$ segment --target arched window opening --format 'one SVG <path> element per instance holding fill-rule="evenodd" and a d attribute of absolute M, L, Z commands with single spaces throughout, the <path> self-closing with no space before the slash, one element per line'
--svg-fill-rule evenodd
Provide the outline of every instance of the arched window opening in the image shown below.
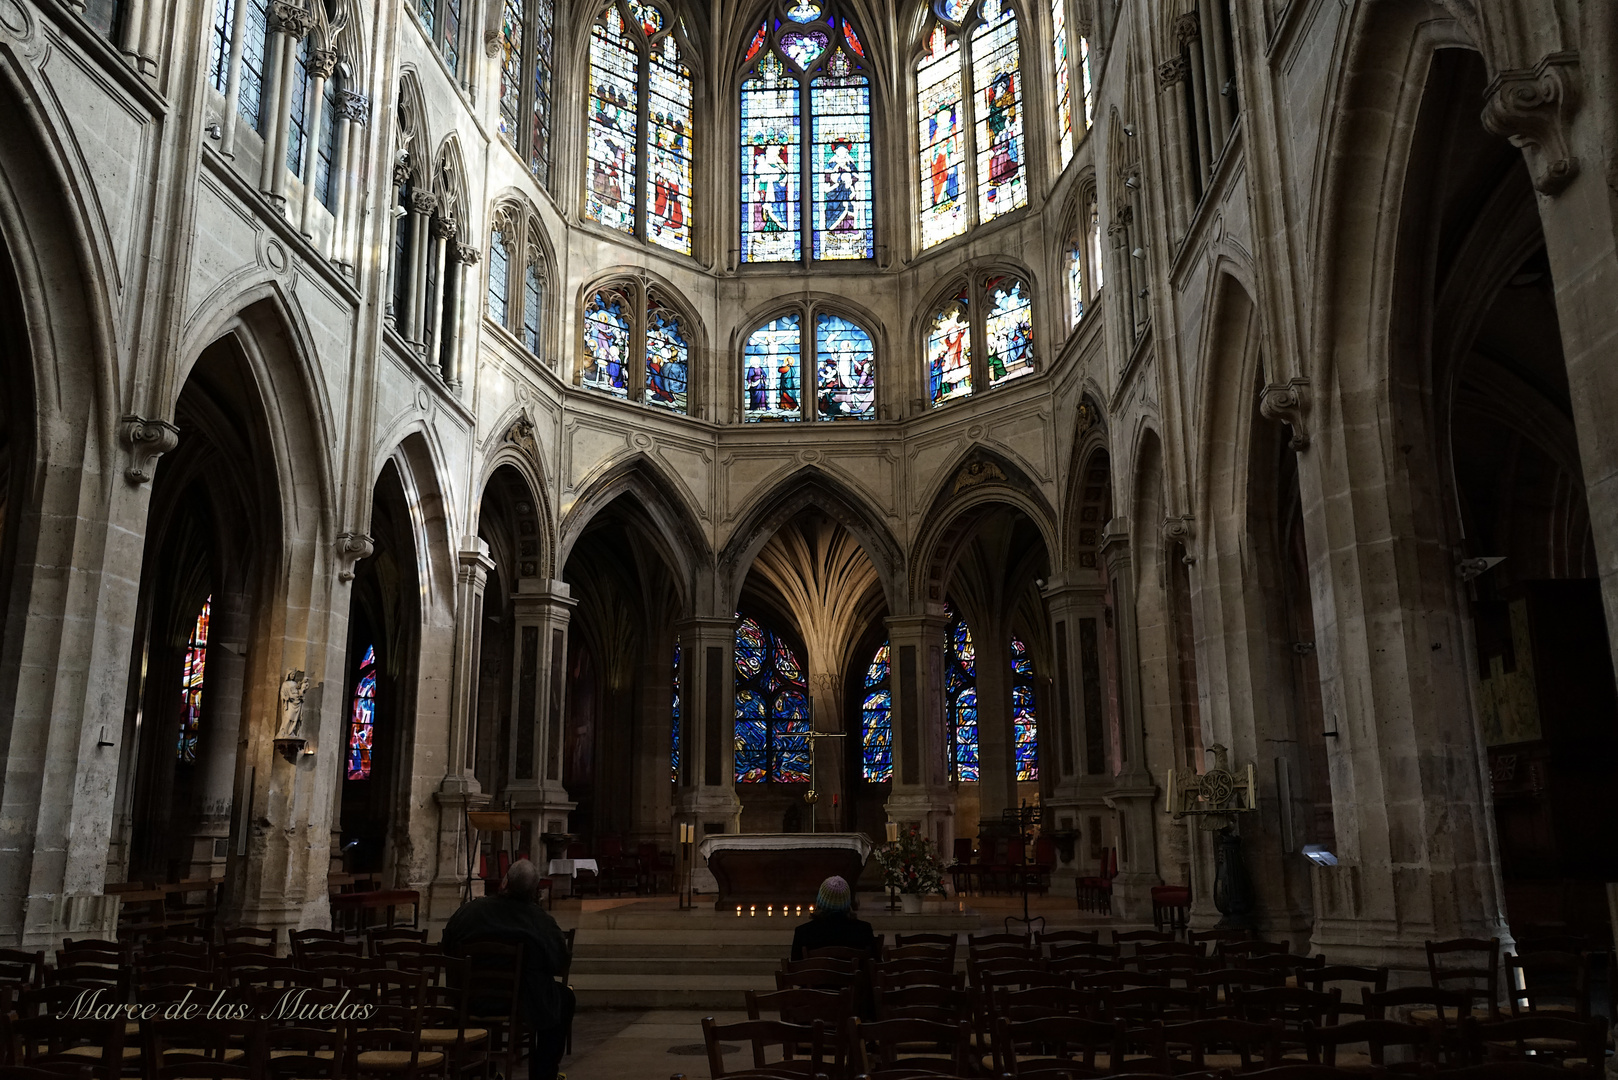
<path fill-rule="evenodd" d="M 370 777 L 372 769 L 372 752 L 374 741 L 377 666 L 374 646 L 368 646 L 361 660 L 351 706 L 346 778 L 350 780 L 363 780 Z"/>
<path fill-rule="evenodd" d="M 83 7 L 82 17 L 90 27 L 109 40 L 117 44 L 120 38 L 122 7 L 120 0 L 87 0 Z"/>
<path fill-rule="evenodd" d="M 862 773 L 867 783 L 880 783 L 892 780 L 892 741 L 889 642 L 883 641 L 874 654 L 865 674 L 862 710 Z"/>
<path fill-rule="evenodd" d="M 1014 634 L 1011 641 L 1012 661 L 1012 711 L 1015 746 L 1017 781 L 1034 781 L 1039 779 L 1038 752 L 1038 721 L 1032 660 L 1024 643 Z"/>
<path fill-rule="evenodd" d="M 597 19 L 591 32 L 585 217 L 681 254 L 692 253 L 693 74 L 689 62 L 691 53 L 679 22 L 664 5 L 646 0 L 612 0 Z"/>
<path fill-rule="evenodd" d="M 924 350 L 927 366 L 929 399 L 934 407 L 972 394 L 977 387 L 993 388 L 1036 371 L 1031 293 L 1025 280 L 1017 276 L 988 271 L 953 286 L 933 310 L 927 324 Z"/>
<path fill-rule="evenodd" d="M 1088 215 L 1088 232 L 1090 264 L 1092 279 L 1092 296 L 1103 287 L 1104 275 L 1104 261 L 1102 255 L 1102 232 L 1099 217 L 1099 210 L 1096 198 L 1093 194 L 1089 202 Z"/>
<path fill-rule="evenodd" d="M 920 187 L 921 247 L 926 248 L 965 232 L 973 223 L 985 223 L 1027 204 L 1022 81 L 1017 19 L 1006 0 L 950 0 L 939 5 L 927 38 L 927 50 L 917 65 L 917 115 L 921 128 Z M 963 167 L 966 160 L 974 162 L 971 171 Z"/>
<path fill-rule="evenodd" d="M 956 781 L 975 782 L 980 779 L 975 649 L 970 629 L 963 617 L 956 614 L 951 604 L 947 606 L 945 698 L 951 749 L 951 778 Z"/>
<path fill-rule="evenodd" d="M 1061 164 L 1064 168 L 1093 123 L 1094 95 L 1088 39 L 1076 32 L 1080 22 L 1069 17 L 1069 8 L 1074 0 L 1052 0 L 1052 43 L 1058 144 Z M 1072 60 L 1076 50 L 1078 60 L 1075 72 Z M 1074 102 L 1075 90 L 1080 98 Z"/>
<path fill-rule="evenodd" d="M 507 321 L 510 280 L 511 246 L 504 226 L 497 226 L 493 233 L 490 250 L 488 285 L 488 315 L 496 324 L 505 325 Z"/>
<path fill-rule="evenodd" d="M 237 109 L 240 116 L 255 130 L 262 130 L 260 105 L 262 98 L 265 60 L 268 40 L 269 0 L 216 0 L 210 43 L 209 77 L 212 87 L 221 94 L 228 92 L 230 63 L 237 3 L 247 4 L 243 19 L 241 59 L 238 78 Z"/>
<path fill-rule="evenodd" d="M 685 413 L 690 411 L 690 371 L 693 342 L 686 316 L 660 288 L 629 279 L 606 283 L 590 293 L 584 308 L 582 352 L 579 363 L 578 384 L 613 396 Z"/>
<path fill-rule="evenodd" d="M 674 644 L 671 683 L 671 730 L 672 740 L 671 763 L 671 782 L 678 785 L 681 754 L 681 642 L 677 637 Z"/>
<path fill-rule="evenodd" d="M 311 78 L 311 38 L 309 34 L 297 39 L 297 49 L 289 92 L 289 122 L 287 134 L 286 168 L 301 179 L 304 174 L 305 149 L 308 136 L 307 123 L 308 113 L 307 109 Z"/>
<path fill-rule="evenodd" d="M 735 646 L 735 782 L 740 783 L 809 783 L 810 762 L 810 715 L 805 672 L 792 645 L 754 618 L 746 616 L 738 625 Z"/>
<path fill-rule="evenodd" d="M 211 608 L 211 596 L 205 599 L 189 636 L 183 663 L 181 681 L 181 718 L 177 748 L 177 757 L 180 762 L 191 764 L 196 762 L 205 676 Z"/>
<path fill-rule="evenodd" d="M 1083 267 L 1086 245 L 1084 235 L 1075 227 L 1070 234 L 1064 255 L 1069 305 L 1069 329 L 1076 328 L 1084 315 L 1084 271 Z"/>
<path fill-rule="evenodd" d="M 503 0 L 500 47 L 498 131 L 515 152 L 526 162 L 532 175 L 543 186 L 548 186 L 550 162 L 553 52 L 554 44 L 554 0 Z"/>
<path fill-rule="evenodd" d="M 743 421 L 871 419 L 876 417 L 874 342 L 868 330 L 854 321 L 811 304 L 776 316 L 753 331 L 744 343 L 742 373 Z M 806 409 L 802 387 L 814 387 L 814 409 Z M 813 326 L 813 341 L 806 340 L 808 326 Z"/>
<path fill-rule="evenodd" d="M 541 354 L 540 323 L 543 300 L 543 274 L 537 256 L 531 246 L 525 271 L 523 300 L 522 339 L 529 352 L 537 356 Z"/>
<path fill-rule="evenodd" d="M 316 136 L 315 173 L 316 197 L 324 207 L 336 213 L 337 185 L 333 183 L 333 171 L 338 151 L 339 118 L 338 113 L 346 80 L 343 64 L 336 64 L 324 83 L 322 106 L 320 110 L 319 130 Z"/>
<path fill-rule="evenodd" d="M 462 24 L 463 0 L 417 0 L 417 14 L 428 37 L 442 57 L 452 76 L 460 76 L 459 63 L 462 52 Z"/>
<path fill-rule="evenodd" d="M 870 81 L 865 71 L 866 51 L 856 28 L 829 3 L 780 0 L 776 11 L 761 24 L 748 48 L 740 91 L 742 195 L 741 206 L 741 259 L 748 262 L 869 259 L 874 255 Z M 811 193 L 809 212 L 803 206 L 804 193 Z"/>
<path fill-rule="evenodd" d="M 537 357 L 544 356 L 544 305 L 549 282 L 548 263 L 540 236 L 537 215 L 524 205 L 508 204 L 497 209 L 490 243 L 488 279 L 488 317 L 520 340 L 529 353 Z"/>
<path fill-rule="evenodd" d="M 1159 78 L 1166 84 L 1181 83 L 1181 105 L 1175 126 L 1183 128 L 1183 136 L 1176 140 L 1181 147 L 1182 163 L 1190 180 L 1189 203 L 1196 205 L 1211 182 L 1213 169 L 1221 157 L 1240 111 L 1231 19 L 1228 0 L 1203 0 L 1192 10 L 1181 15 L 1174 25 L 1181 52 L 1160 69 Z"/>

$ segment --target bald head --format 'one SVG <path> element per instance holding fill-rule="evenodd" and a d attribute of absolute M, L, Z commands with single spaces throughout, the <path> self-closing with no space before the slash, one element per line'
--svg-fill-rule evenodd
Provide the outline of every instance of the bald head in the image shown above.
<path fill-rule="evenodd" d="M 530 902 L 538 902 L 540 887 L 540 873 L 530 860 L 523 858 L 513 863 L 510 867 L 504 882 L 503 891 L 513 898 Z"/>

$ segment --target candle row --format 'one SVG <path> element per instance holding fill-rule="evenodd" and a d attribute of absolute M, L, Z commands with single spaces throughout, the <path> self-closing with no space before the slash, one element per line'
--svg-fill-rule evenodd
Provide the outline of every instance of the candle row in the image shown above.
<path fill-rule="evenodd" d="M 788 904 L 781 904 L 781 916 L 786 917 L 794 916 L 794 905 Z M 750 916 L 756 916 L 759 904 L 746 905 L 746 914 Z M 798 904 L 795 908 L 795 915 L 801 918 L 805 913 L 806 905 Z M 773 917 L 775 904 L 766 904 L 766 917 Z M 736 917 L 744 916 L 744 905 L 736 905 Z M 806 913 L 813 915 L 815 908 L 815 904 L 808 904 Z"/>

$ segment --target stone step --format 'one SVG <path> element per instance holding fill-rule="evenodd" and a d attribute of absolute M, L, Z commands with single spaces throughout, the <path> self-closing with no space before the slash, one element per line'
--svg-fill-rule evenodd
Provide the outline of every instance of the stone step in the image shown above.
<path fill-rule="evenodd" d="M 609 957 L 574 957 L 571 976 L 589 975 L 593 976 L 646 974 L 651 975 L 673 975 L 688 973 L 694 976 L 733 976 L 749 980 L 762 980 L 773 985 L 773 972 L 779 969 L 780 958 L 727 959 L 690 956 L 670 957 L 650 957 L 626 953 Z"/>
<path fill-rule="evenodd" d="M 574 974 L 570 979 L 580 1008 L 657 1009 L 677 1008 L 686 1009 L 738 1010 L 745 1008 L 745 991 L 751 989 L 762 993 L 774 990 L 773 978 L 760 979 L 726 975 Z"/>
<path fill-rule="evenodd" d="M 786 957 L 790 949 L 790 940 L 756 944 L 715 943 L 679 941 L 673 942 L 663 939 L 647 941 L 614 940 L 576 942 L 573 954 L 576 961 L 597 958 L 613 958 L 628 955 L 650 958 L 702 957 L 743 961 L 777 961 Z"/>

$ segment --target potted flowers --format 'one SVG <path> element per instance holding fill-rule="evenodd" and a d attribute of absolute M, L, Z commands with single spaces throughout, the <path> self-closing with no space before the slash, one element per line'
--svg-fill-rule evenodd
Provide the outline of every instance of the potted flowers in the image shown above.
<path fill-rule="evenodd" d="M 920 913 L 923 896 L 943 893 L 944 866 L 932 841 L 923 837 L 915 825 L 905 829 L 893 830 L 898 836 L 876 852 L 878 861 L 883 873 L 885 887 L 899 891 L 903 911 L 911 914 Z"/>

